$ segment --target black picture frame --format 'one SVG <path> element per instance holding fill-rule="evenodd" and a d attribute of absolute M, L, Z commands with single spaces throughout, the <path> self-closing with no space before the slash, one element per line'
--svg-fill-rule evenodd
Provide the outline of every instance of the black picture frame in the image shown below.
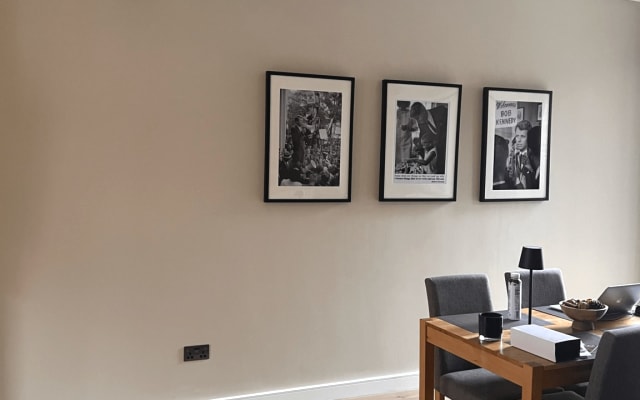
<path fill-rule="evenodd" d="M 351 202 L 351 180 L 354 100 L 355 78 L 348 77 L 273 71 L 266 71 L 265 153 L 264 202 Z"/>
<path fill-rule="evenodd" d="M 496 201 L 549 201 L 550 149 L 552 97 L 552 91 L 486 87 L 483 91 L 483 130 L 479 200 L 483 202 Z M 518 108 L 524 108 L 524 119 L 517 121 Z"/>
<path fill-rule="evenodd" d="M 462 85 L 457 84 L 392 80 L 382 80 L 381 143 L 379 189 L 379 201 L 455 201 L 457 189 L 457 163 Z"/>

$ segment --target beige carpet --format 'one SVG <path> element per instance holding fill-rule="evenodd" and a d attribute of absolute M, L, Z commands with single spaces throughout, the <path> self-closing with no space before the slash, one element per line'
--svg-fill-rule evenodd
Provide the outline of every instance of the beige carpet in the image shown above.
<path fill-rule="evenodd" d="M 369 396 L 365 396 L 347 399 L 343 400 L 417 400 L 419 397 L 417 389 L 416 391 L 401 392 L 397 393 L 392 393 L 381 395 Z"/>

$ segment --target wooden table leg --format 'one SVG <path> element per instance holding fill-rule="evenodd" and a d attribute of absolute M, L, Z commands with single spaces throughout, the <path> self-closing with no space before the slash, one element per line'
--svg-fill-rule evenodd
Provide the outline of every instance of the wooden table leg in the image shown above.
<path fill-rule="evenodd" d="M 435 355 L 435 347 L 431 344 L 427 342 L 427 323 L 421 320 L 420 323 L 420 355 L 419 378 L 419 400 L 433 400 L 434 396 L 434 377 Z"/>
<path fill-rule="evenodd" d="M 530 376 L 526 384 L 522 386 L 522 400 L 542 400 L 542 394 L 543 388 L 542 386 L 543 368 L 525 365 L 525 369 Z"/>

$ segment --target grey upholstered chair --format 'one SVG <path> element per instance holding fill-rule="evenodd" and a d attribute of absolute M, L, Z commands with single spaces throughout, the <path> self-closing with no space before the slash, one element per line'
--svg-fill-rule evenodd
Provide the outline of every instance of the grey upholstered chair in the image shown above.
<path fill-rule="evenodd" d="M 446 396 L 453 400 L 500 400 L 517 399 L 521 397 L 521 387 L 514 384 L 486 370 L 442 350 L 438 350 L 435 355 L 436 361 L 436 367 L 434 372 L 435 386 L 440 400 Z M 431 317 L 492 311 L 492 305 L 488 277 L 484 274 L 467 274 L 425 278 L 425 282 L 428 301 L 429 313 Z"/>
<path fill-rule="evenodd" d="M 532 297 L 532 307 L 544 306 L 546 305 L 557 304 L 561 301 L 566 299 L 563 277 L 560 269 L 553 268 L 543 270 L 534 272 L 533 290 Z M 529 304 L 529 287 L 530 271 L 522 269 L 517 271 L 512 271 L 520 273 L 520 278 L 522 282 L 522 286 L 521 290 L 522 296 L 522 308 L 528 308 Z M 509 281 L 510 272 L 504 272 L 505 284 Z"/>
<path fill-rule="evenodd" d="M 543 400 L 631 400 L 640 398 L 640 380 L 638 376 L 638 360 L 640 360 L 640 326 L 632 326 L 604 332 L 596 354 L 585 398 L 573 392 L 567 391 L 543 396 Z"/>

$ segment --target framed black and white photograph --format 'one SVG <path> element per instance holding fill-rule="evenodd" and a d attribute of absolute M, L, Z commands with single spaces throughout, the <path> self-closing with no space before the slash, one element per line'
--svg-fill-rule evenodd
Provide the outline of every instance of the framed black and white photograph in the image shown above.
<path fill-rule="evenodd" d="M 355 78 L 347 77 L 266 71 L 266 123 L 264 202 L 351 202 L 351 172 L 353 101 Z"/>
<path fill-rule="evenodd" d="M 462 85 L 451 84 L 389 80 L 382 80 L 382 129 L 380 166 L 379 201 L 456 201 L 457 161 L 461 97 Z"/>
<path fill-rule="evenodd" d="M 543 90 L 511 89 L 486 87 L 483 93 L 483 130 L 480 187 L 480 201 L 549 200 L 550 141 L 552 92 Z"/>

